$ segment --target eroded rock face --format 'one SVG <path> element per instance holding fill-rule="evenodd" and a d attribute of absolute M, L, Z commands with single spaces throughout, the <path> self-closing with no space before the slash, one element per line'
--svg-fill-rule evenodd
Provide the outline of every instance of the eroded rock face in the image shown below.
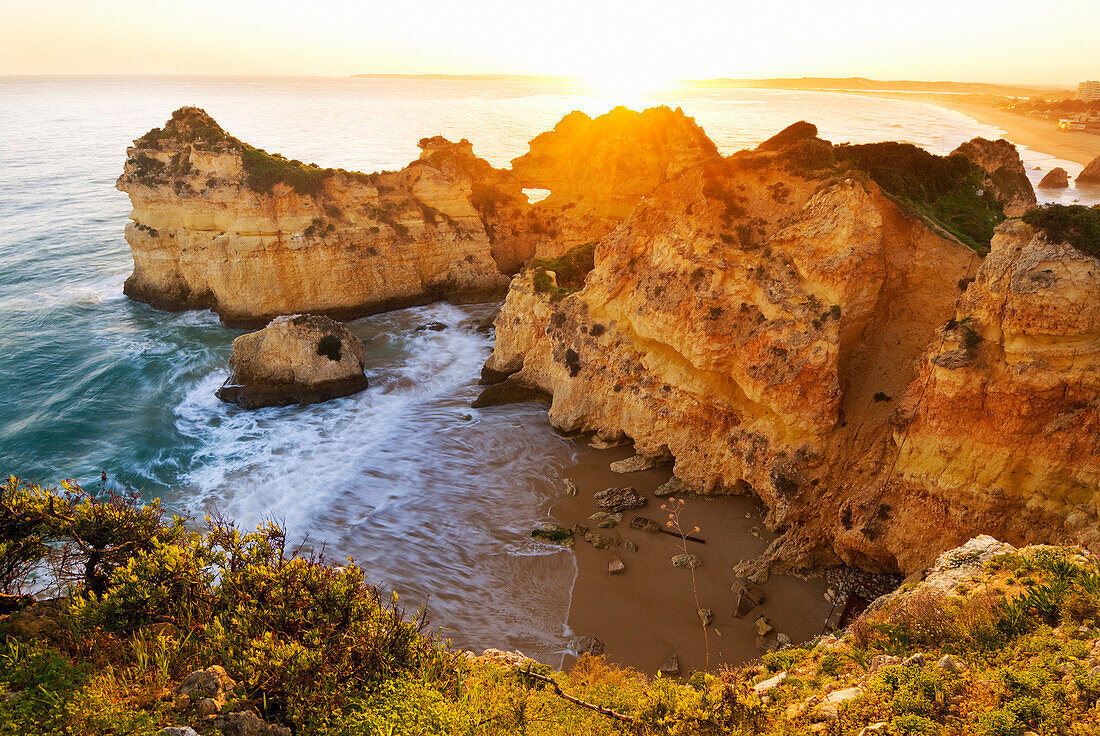
<path fill-rule="evenodd" d="M 363 174 L 315 167 L 269 155 L 231 137 L 200 109 L 180 108 L 166 125 L 136 140 L 116 186 L 130 195 L 133 209 L 126 233 L 136 265 L 125 286 L 126 295 L 164 309 L 211 308 L 229 323 L 257 324 L 280 314 L 309 312 L 348 316 L 442 299 L 461 301 L 484 299 L 503 291 L 508 280 L 502 271 L 513 270 L 529 256 L 507 234 L 499 221 L 528 206 L 518 186 L 473 153 L 470 144 L 437 138 L 421 140 L 422 156 L 403 171 Z M 495 227 L 503 232 L 499 239 L 490 235 Z"/>
<path fill-rule="evenodd" d="M 916 380 L 901 401 L 901 413 L 913 419 L 896 430 L 895 442 L 900 446 L 898 478 L 953 514 L 965 513 L 975 527 L 1014 544 L 1065 539 L 1098 548 L 1100 535 L 1095 511 L 1100 503 L 1100 260 L 1063 243 L 1054 242 L 1021 221 L 1008 221 L 998 229 L 991 251 L 936 344 L 931 347 Z M 972 360 L 960 366 L 938 363 L 937 355 L 961 349 L 970 354 Z"/>
<path fill-rule="evenodd" d="M 1075 184 L 1100 185 L 1100 155 L 1092 160 L 1078 176 L 1075 180 Z"/>
<path fill-rule="evenodd" d="M 294 404 L 310 404 L 352 394 L 367 388 L 367 379 L 364 373 L 364 354 L 361 342 L 341 324 L 323 316 L 311 315 L 279 316 L 262 330 L 242 335 L 234 340 L 230 366 L 230 376 L 217 392 L 218 398 L 247 409 Z"/>
<path fill-rule="evenodd" d="M 551 393 L 550 421 L 559 430 L 630 436 L 641 456 L 673 455 L 677 479 L 695 492 L 755 493 L 768 505 L 768 527 L 789 530 L 766 554 L 781 570 L 844 561 L 877 571 L 914 570 L 988 525 L 1009 540 L 1064 539 L 1066 518 L 1089 521 L 1096 501 L 1096 387 L 1086 360 L 1097 361 L 1094 287 L 1100 277 L 1094 258 L 1037 240 L 1029 256 L 1006 258 L 1020 223 L 1012 220 L 1000 230 L 988 261 L 898 208 L 875 184 L 828 166 L 830 144 L 800 133 L 784 144 L 687 169 L 642 200 L 623 223 L 600 242 L 582 289 L 565 294 L 538 286 L 534 270 L 516 276 L 496 324 L 497 343 L 486 367 Z M 1022 297 L 993 296 L 997 270 L 1016 273 Z M 1003 492 L 994 490 L 1024 467 L 1035 475 Z M 930 385 L 923 418 L 914 408 L 931 372 L 939 383 Z M 984 385 L 1004 400 L 1004 409 L 980 404 Z M 972 343 L 991 329 L 1003 346 Z M 1051 443 L 1031 456 L 1030 445 L 1011 446 L 1030 434 L 1032 445 Z"/>
<path fill-rule="evenodd" d="M 958 147 L 954 153 L 960 153 L 981 167 L 989 175 L 988 184 L 1004 204 L 1006 216 L 1018 217 L 1037 204 L 1037 200 L 1017 150 L 1012 143 L 1004 139 L 993 141 L 978 137 Z"/>

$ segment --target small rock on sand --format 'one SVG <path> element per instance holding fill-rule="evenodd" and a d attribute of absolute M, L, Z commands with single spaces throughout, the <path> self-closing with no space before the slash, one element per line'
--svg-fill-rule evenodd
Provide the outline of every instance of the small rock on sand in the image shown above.
<path fill-rule="evenodd" d="M 765 597 L 762 588 L 742 578 L 737 578 L 731 587 L 734 597 L 734 616 L 742 618 L 763 602 Z"/>
<path fill-rule="evenodd" d="M 682 553 L 673 556 L 670 561 L 673 567 L 687 569 L 694 569 L 699 567 L 703 564 L 701 558 L 696 555 L 688 553 Z"/>
<path fill-rule="evenodd" d="M 659 668 L 658 672 L 661 676 L 670 677 L 678 677 L 680 673 L 680 668 L 677 654 L 673 653 L 668 658 L 663 665 Z"/>
<path fill-rule="evenodd" d="M 697 609 L 697 613 L 704 627 L 707 626 L 713 621 L 714 617 L 713 611 L 711 609 L 701 608 Z"/>
<path fill-rule="evenodd" d="M 571 641 L 570 646 L 579 654 L 590 654 L 594 656 L 603 655 L 606 649 L 604 642 L 596 637 L 585 635 L 581 635 Z"/>
<path fill-rule="evenodd" d="M 622 574 L 625 570 L 625 566 L 622 560 L 618 556 L 614 556 L 608 563 L 608 574 L 615 575 Z"/>
<path fill-rule="evenodd" d="M 758 636 L 765 636 L 774 629 L 768 622 L 767 617 L 762 616 L 757 618 L 755 622 L 756 631 Z"/>
<path fill-rule="evenodd" d="M 588 517 L 591 522 L 600 528 L 612 528 L 622 521 L 623 517 L 623 513 L 613 513 L 601 511 L 595 513 Z"/>
<path fill-rule="evenodd" d="M 632 457 L 611 463 L 609 468 L 614 472 L 624 474 L 638 472 L 648 470 L 668 464 L 669 458 L 665 456 L 649 457 L 638 455 Z"/>
<path fill-rule="evenodd" d="M 598 549 L 610 549 L 617 548 L 620 544 L 620 540 L 616 538 L 589 531 L 584 535 L 584 539 L 594 547 Z"/>
<path fill-rule="evenodd" d="M 647 504 L 648 499 L 638 493 L 631 487 L 614 487 L 597 492 L 594 496 L 596 507 L 612 512 L 620 512 L 640 508 Z"/>
<path fill-rule="evenodd" d="M 688 490 L 681 480 L 674 476 L 657 488 L 654 492 L 654 496 L 660 498 L 684 493 Z"/>
<path fill-rule="evenodd" d="M 602 437 L 598 434 L 593 436 L 589 443 L 589 446 L 599 450 L 615 448 L 626 444 L 626 440 L 624 436 L 620 435 L 610 439 Z"/>

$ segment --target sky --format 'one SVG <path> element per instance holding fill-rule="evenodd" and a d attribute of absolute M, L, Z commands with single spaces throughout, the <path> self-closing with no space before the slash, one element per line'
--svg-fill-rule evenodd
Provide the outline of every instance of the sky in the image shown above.
<path fill-rule="evenodd" d="M 698 2 L 687 0 L 543 0 L 464 0 L 457 2 L 346 0 L 281 1 L 277 0 L 0 0 L 0 75 L 55 74 L 199 74 L 346 75 L 358 73 L 535 74 L 573 76 L 610 84 L 655 83 L 681 79 L 825 76 L 862 76 L 871 78 L 1065 84 L 1100 77 L 1100 0 L 993 2 L 986 0 L 933 0 Z"/>

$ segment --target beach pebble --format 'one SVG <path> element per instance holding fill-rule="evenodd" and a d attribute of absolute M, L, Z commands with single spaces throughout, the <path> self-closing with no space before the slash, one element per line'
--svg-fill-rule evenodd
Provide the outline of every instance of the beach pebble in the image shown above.
<path fill-rule="evenodd" d="M 631 487 L 616 487 L 602 490 L 594 495 L 596 506 L 607 511 L 620 513 L 629 510 L 640 508 L 647 504 L 648 499 L 638 493 Z"/>
<path fill-rule="evenodd" d="M 678 677 L 680 673 L 680 669 L 678 655 L 673 652 L 668 658 L 662 666 L 658 670 L 659 675 L 667 677 Z"/>
<path fill-rule="evenodd" d="M 682 553 L 673 556 L 670 561 L 673 567 L 688 569 L 693 569 L 702 565 L 702 559 L 696 555 L 688 553 Z"/>
<path fill-rule="evenodd" d="M 773 627 L 768 622 L 766 617 L 761 616 L 755 620 L 756 631 L 758 636 L 764 636 L 773 631 Z"/>
<path fill-rule="evenodd" d="M 612 575 L 622 574 L 625 570 L 625 566 L 622 560 L 618 556 L 614 556 L 608 563 L 608 573 Z"/>
<path fill-rule="evenodd" d="M 697 614 L 702 622 L 703 626 L 707 626 L 714 620 L 714 614 L 711 609 L 701 608 L 697 610 Z"/>
<path fill-rule="evenodd" d="M 784 633 L 777 634 L 777 643 L 782 647 L 789 646 L 792 642 L 790 636 Z"/>
<path fill-rule="evenodd" d="M 633 552 L 638 552 L 638 545 L 632 541 L 626 539 L 623 543 L 623 547 L 628 551 Z"/>
<path fill-rule="evenodd" d="M 568 479 L 564 479 L 565 489 L 565 494 L 569 496 L 576 496 L 578 492 L 578 488 L 572 480 Z"/>

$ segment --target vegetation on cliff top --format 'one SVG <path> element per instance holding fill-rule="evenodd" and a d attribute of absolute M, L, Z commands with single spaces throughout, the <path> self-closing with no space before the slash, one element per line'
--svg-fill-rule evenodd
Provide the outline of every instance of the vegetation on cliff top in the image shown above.
<path fill-rule="evenodd" d="M 962 155 L 938 156 L 911 144 L 891 142 L 836 146 L 833 150 L 837 160 L 866 174 L 900 205 L 938 225 L 967 245 L 981 252 L 987 251 L 995 226 L 1005 219 L 1004 208 L 992 191 L 986 191 L 983 185 L 985 175 L 982 169 Z"/>
<path fill-rule="evenodd" d="M 528 661 L 517 669 L 498 657 L 469 658 L 422 634 L 423 617 L 405 615 L 396 602 L 365 582 L 362 569 L 289 547 L 285 532 L 269 523 L 248 534 L 219 519 L 207 519 L 204 527 L 104 491 L 91 495 L 69 482 L 60 493 L 12 481 L 0 487 L 0 604 L 13 611 L 29 603 L 18 596 L 30 575 L 46 570 L 65 595 L 55 604 L 43 602 L 0 618 L 0 734 L 157 734 L 165 724 L 189 724 L 205 734 L 217 733 L 220 714 L 249 711 L 301 734 L 676 734 L 825 734 L 851 736 L 880 723 L 878 733 L 943 736 L 1086 736 L 1100 728 L 1100 563 L 1076 549 L 1047 547 L 1000 555 L 950 589 L 921 587 L 898 595 L 857 621 L 847 634 L 769 653 L 762 661 L 681 681 L 650 677 L 586 656 L 567 674 Z M 173 689 L 188 673 L 219 664 L 233 682 L 215 700 Z M 559 698 L 553 684 L 566 693 L 624 716 L 618 720 Z M 973 564 L 964 554 L 948 566 Z M 525 667 L 551 682 L 525 675 Z"/>
<path fill-rule="evenodd" d="M 1100 257 L 1100 205 L 1091 206 L 1050 204 L 1046 206 L 1033 209 L 1023 215 L 1022 219 L 1027 223 L 1041 230 L 1050 241 L 1067 243 L 1084 253 Z"/>
<path fill-rule="evenodd" d="M 242 143 L 241 153 L 243 166 L 246 174 L 245 184 L 254 191 L 270 193 L 276 184 L 283 183 L 298 193 L 311 196 L 319 193 L 325 180 L 335 175 L 337 170 L 329 168 L 322 168 L 312 164 L 305 164 L 297 160 L 289 160 L 279 154 L 270 154 L 265 151 Z"/>
<path fill-rule="evenodd" d="M 597 243 L 590 242 L 575 247 L 555 258 L 536 259 L 531 261 L 529 269 L 533 271 L 533 285 L 536 291 L 549 294 L 554 297 L 561 297 L 575 292 L 583 288 L 586 276 L 594 267 L 594 254 Z M 552 278 L 550 272 L 554 274 Z"/>

